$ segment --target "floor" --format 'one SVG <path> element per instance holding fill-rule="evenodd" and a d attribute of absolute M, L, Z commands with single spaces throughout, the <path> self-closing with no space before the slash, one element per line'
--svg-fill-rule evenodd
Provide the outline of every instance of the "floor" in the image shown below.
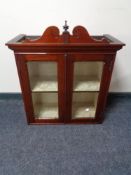
<path fill-rule="evenodd" d="M 131 96 L 113 96 L 108 98 L 108 102 L 105 114 L 105 120 L 103 124 L 95 125 L 67 125 L 29 126 L 26 124 L 25 115 L 21 98 L 1 98 L 0 101 L 0 175 L 131 175 Z"/>

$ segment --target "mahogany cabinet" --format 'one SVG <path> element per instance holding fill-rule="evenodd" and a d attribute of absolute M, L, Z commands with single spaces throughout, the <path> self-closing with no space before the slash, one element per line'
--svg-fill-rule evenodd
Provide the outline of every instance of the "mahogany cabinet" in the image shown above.
<path fill-rule="evenodd" d="M 8 47 L 14 51 L 18 72 L 27 118 L 28 124 L 58 124 L 62 123 L 67 124 L 102 123 L 103 119 L 103 114 L 106 102 L 107 95 L 116 54 L 116 52 L 124 46 L 124 43 L 109 35 L 95 36 L 90 36 L 86 29 L 81 26 L 76 26 L 73 30 L 72 34 L 69 33 L 67 24 L 65 22 L 63 34 L 60 34 L 59 30 L 56 26 L 51 26 L 46 29 L 42 36 L 35 36 L 19 35 L 6 44 Z"/>

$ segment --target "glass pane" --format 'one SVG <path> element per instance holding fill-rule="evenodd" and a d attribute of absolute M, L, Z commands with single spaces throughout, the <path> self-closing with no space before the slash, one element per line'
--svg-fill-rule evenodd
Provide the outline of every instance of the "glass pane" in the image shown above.
<path fill-rule="evenodd" d="M 100 82 L 102 74 L 103 66 L 103 62 L 75 62 L 74 65 L 74 81 L 73 90 L 76 91 L 99 91 L 100 87 Z"/>
<path fill-rule="evenodd" d="M 27 63 L 29 75 L 30 83 L 31 88 L 33 92 L 46 91 L 58 91 L 58 87 L 57 74 L 57 63 L 55 62 L 48 62 L 36 61 L 32 61 Z"/>
<path fill-rule="evenodd" d="M 75 92 L 77 93 L 73 93 L 73 97 L 72 110 L 72 117 L 73 119 L 82 118 L 95 118 L 96 107 L 97 103 L 98 93 L 89 93 L 91 92 L 87 93 L 83 92 L 79 93 Z"/>
<path fill-rule="evenodd" d="M 35 118 L 42 119 L 57 119 L 58 117 L 58 94 L 56 93 L 32 93 L 33 106 L 34 108 Z"/>

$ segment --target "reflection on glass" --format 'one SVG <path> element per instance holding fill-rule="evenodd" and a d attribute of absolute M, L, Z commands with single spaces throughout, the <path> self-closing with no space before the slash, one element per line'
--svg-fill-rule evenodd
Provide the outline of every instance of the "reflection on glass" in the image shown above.
<path fill-rule="evenodd" d="M 72 110 L 72 119 L 85 118 L 95 118 L 96 107 L 97 103 L 98 93 L 79 93 L 75 92 L 77 93 L 73 93 L 73 97 Z"/>
<path fill-rule="evenodd" d="M 29 75 L 30 83 L 31 88 L 33 92 L 46 91 L 58 91 L 57 73 L 57 63 L 55 62 L 33 61 L 27 63 Z"/>
<path fill-rule="evenodd" d="M 42 119 L 57 119 L 58 117 L 58 94 L 56 93 L 32 93 L 33 106 L 34 108 L 35 118 Z"/>
<path fill-rule="evenodd" d="M 85 62 L 81 61 L 83 62 L 75 62 L 74 65 L 74 81 L 73 90 L 76 91 L 99 91 L 100 87 L 100 83 L 102 72 L 103 66 L 103 62 Z"/>

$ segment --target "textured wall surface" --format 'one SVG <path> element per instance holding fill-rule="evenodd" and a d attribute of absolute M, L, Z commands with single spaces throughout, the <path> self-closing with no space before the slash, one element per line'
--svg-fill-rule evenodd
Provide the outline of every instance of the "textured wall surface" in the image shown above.
<path fill-rule="evenodd" d="M 1 2 L 0 9 L 0 25 L 1 23 L 0 32 L 1 36 L 0 37 L 0 92 L 19 92 L 20 90 L 16 67 L 14 59 L 13 52 L 8 49 L 4 44 L 16 35 L 21 33 L 30 34 L 42 34 L 45 28 L 51 25 L 55 25 L 62 29 L 62 25 L 64 24 L 64 20 L 67 19 L 70 27 L 70 32 L 75 25 L 81 25 L 85 26 L 88 30 L 90 34 L 109 34 L 113 35 L 121 40 L 127 44 L 127 45 L 123 50 L 119 51 L 115 65 L 115 68 L 113 72 L 113 76 L 110 88 L 110 91 L 115 92 L 131 92 L 131 83 L 130 79 L 131 75 L 131 67 L 130 69 L 131 61 L 131 50 L 130 52 L 131 44 L 131 39 L 130 35 L 131 27 L 131 23 L 129 22 L 129 18 L 131 15 L 131 9 L 130 11 L 131 4 L 131 0 L 112 0 L 108 1 L 102 0 L 71 0 L 73 1 L 68 0 L 64 1 L 58 0 L 51 1 L 51 0 L 46 1 L 40 0 L 35 1 L 27 0 L 29 1 L 23 0 L 24 1 L 13 0 L 11 1 L 5 0 Z"/>

